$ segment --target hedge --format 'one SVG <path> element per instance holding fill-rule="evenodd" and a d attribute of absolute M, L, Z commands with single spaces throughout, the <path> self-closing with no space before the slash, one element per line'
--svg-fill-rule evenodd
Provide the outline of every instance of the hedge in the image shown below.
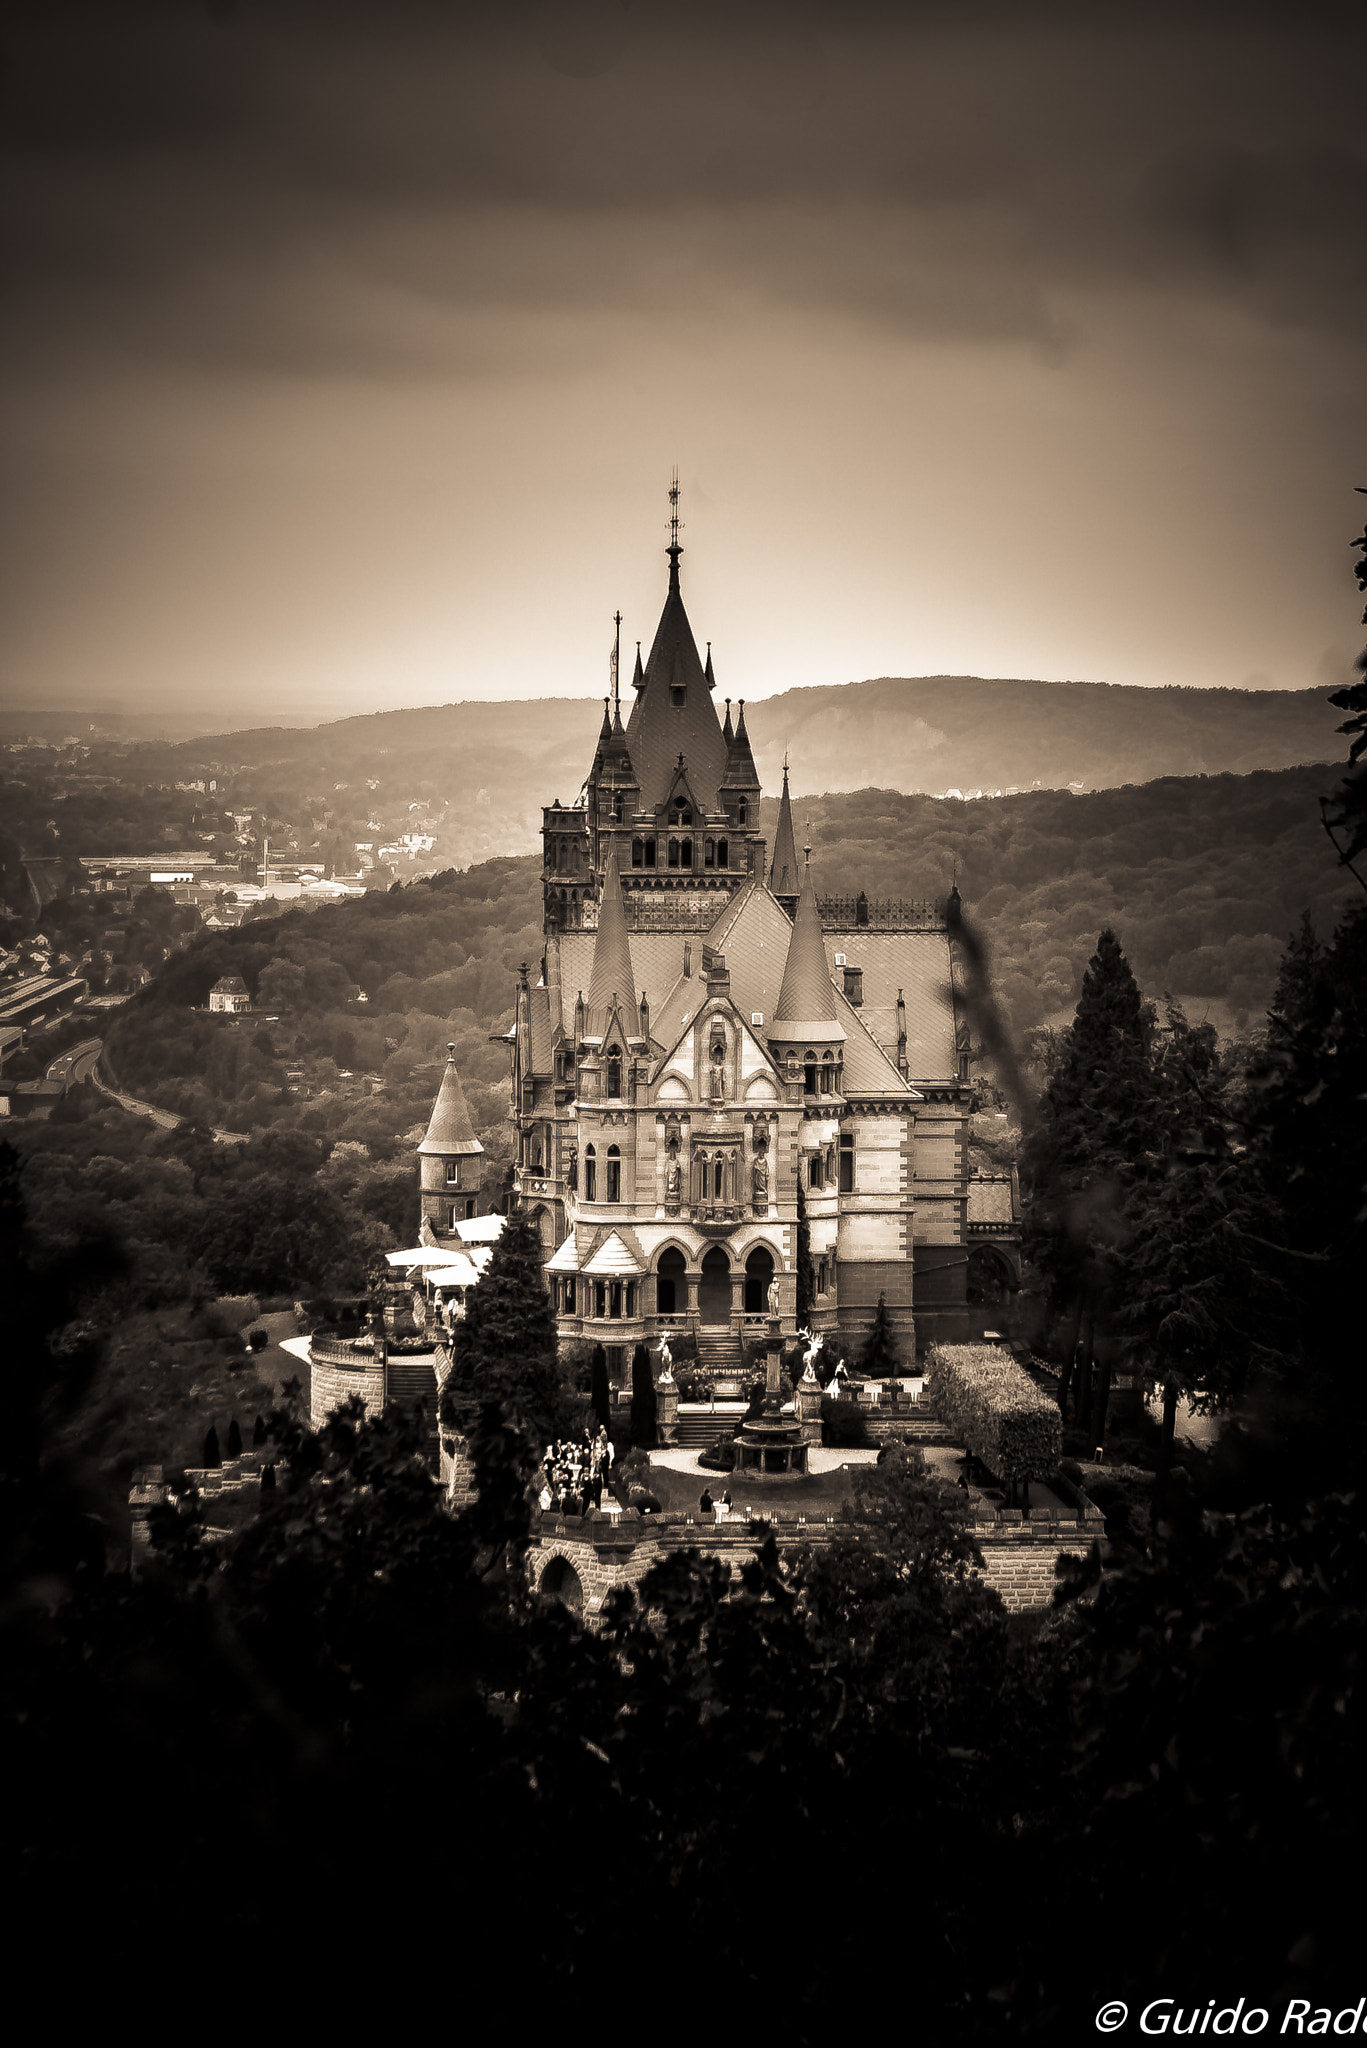
<path fill-rule="evenodd" d="M 1062 1447 L 1062 1419 L 1057 1403 L 1042 1393 L 1008 1353 L 987 1345 L 934 1345 L 928 1352 L 927 1392 L 943 1422 L 992 1473 L 1010 1482 L 1048 1479 L 1058 1468 Z"/>

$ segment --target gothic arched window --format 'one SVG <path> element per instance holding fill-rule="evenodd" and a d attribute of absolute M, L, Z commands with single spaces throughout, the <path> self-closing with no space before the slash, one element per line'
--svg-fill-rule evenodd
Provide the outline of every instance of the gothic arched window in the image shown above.
<path fill-rule="evenodd" d="M 679 841 L 675 838 L 670 838 L 668 842 L 668 866 L 672 869 L 678 869 L 680 862 L 680 856 Z"/>
<path fill-rule="evenodd" d="M 615 1099 L 621 1096 L 621 1059 L 614 1053 L 609 1057 L 608 1066 L 608 1081 L 607 1094 L 609 1098 Z"/>
<path fill-rule="evenodd" d="M 691 868 L 693 864 L 693 843 L 691 839 L 684 839 L 680 844 L 680 860 L 679 865 L 683 868 Z"/>
<path fill-rule="evenodd" d="M 814 1190 L 822 1189 L 823 1183 L 823 1162 L 821 1153 L 813 1153 L 809 1162 L 809 1187 Z"/>
<path fill-rule="evenodd" d="M 634 869 L 642 868 L 644 864 L 644 847 L 641 839 L 637 838 L 632 841 L 631 864 Z"/>
<path fill-rule="evenodd" d="M 816 1053 L 810 1048 L 805 1051 L 804 1058 L 804 1091 L 808 1094 L 817 1094 L 818 1082 L 818 1070 Z"/>
<path fill-rule="evenodd" d="M 555 870 L 558 863 L 558 843 L 553 839 L 548 841 L 548 865 L 551 870 Z"/>
<path fill-rule="evenodd" d="M 719 869 L 726 869 L 729 865 L 729 848 L 727 839 L 721 839 L 717 842 L 716 859 L 716 864 Z"/>
<path fill-rule="evenodd" d="M 584 1192 L 586 1201 L 596 1200 L 596 1162 L 594 1146 L 591 1144 L 586 1147 L 584 1163 Z"/>
<path fill-rule="evenodd" d="M 821 1094 L 831 1094 L 833 1086 L 834 1066 L 832 1053 L 828 1050 L 823 1055 L 821 1071 L 820 1090 Z"/>
<path fill-rule="evenodd" d="M 610 1202 L 619 1202 L 621 1198 L 621 1164 L 619 1147 L 614 1145 L 609 1147 L 607 1161 L 607 1175 L 606 1200 Z"/>
<path fill-rule="evenodd" d="M 747 824 L 747 805 L 746 801 L 743 797 L 739 802 L 737 808 L 737 824 L 743 827 Z"/>
<path fill-rule="evenodd" d="M 704 867 L 709 870 L 715 866 L 715 841 L 709 837 L 704 840 Z"/>
<path fill-rule="evenodd" d="M 644 852 L 644 864 L 646 868 L 653 869 L 656 865 L 656 843 L 653 838 L 645 841 Z"/>

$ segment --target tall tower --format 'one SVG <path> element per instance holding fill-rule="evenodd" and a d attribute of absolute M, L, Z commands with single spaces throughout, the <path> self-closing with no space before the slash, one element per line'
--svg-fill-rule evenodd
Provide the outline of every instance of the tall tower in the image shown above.
<path fill-rule="evenodd" d="M 420 1167 L 420 1196 L 422 1219 L 436 1239 L 454 1237 L 458 1223 L 485 1212 L 486 1204 L 484 1184 L 484 1147 L 475 1134 L 455 1063 L 455 1048 L 452 1042 L 425 1138 L 418 1148 Z"/>

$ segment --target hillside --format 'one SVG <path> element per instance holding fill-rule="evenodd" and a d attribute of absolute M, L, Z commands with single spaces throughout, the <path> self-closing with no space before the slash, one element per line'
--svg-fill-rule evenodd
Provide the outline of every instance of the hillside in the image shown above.
<path fill-rule="evenodd" d="M 1322 692 L 1154 690 L 1096 684 L 942 677 L 869 681 L 787 692 L 754 705 L 747 717 L 762 782 L 777 794 L 786 748 L 794 793 L 864 790 L 872 779 L 911 792 L 1118 786 L 1170 775 L 1245 773 L 1338 758 L 1337 717 Z M 541 805 L 554 797 L 572 801 L 589 767 L 602 709 L 596 701 L 553 698 L 519 703 L 473 703 L 352 718 L 310 729 L 267 728 L 139 751 L 139 774 L 172 781 L 214 769 L 230 771 L 236 798 L 295 816 L 307 798 L 323 803 L 339 784 L 375 786 L 375 800 L 450 800 L 461 862 L 536 846 Z"/>
<path fill-rule="evenodd" d="M 1234 776 L 1173 778 L 1085 797 L 1045 791 L 975 803 L 870 789 L 801 803 L 798 822 L 810 826 L 822 892 L 942 898 L 954 877 L 992 952 L 1000 994 L 1019 1033 L 1070 1010 L 1100 927 L 1113 924 L 1147 993 L 1171 992 L 1239 1027 L 1261 1021 L 1286 940 L 1306 907 L 1327 932 L 1347 894 L 1319 825 L 1316 796 L 1331 778 L 1318 768 Z M 242 1130 L 287 1126 L 368 1147 L 371 1158 L 391 1158 L 429 1106 L 446 1040 L 454 1038 L 475 1124 L 496 1158 L 506 1157 L 506 1054 L 487 1034 L 508 1024 L 518 963 L 540 955 L 538 863 L 526 856 L 445 873 L 381 895 L 202 937 L 122 1014 L 110 1033 L 111 1058 L 125 1084 L 173 1108 Z M 255 995 L 281 1012 L 281 1024 L 243 1036 L 200 1012 L 213 980 L 240 971 Z"/>

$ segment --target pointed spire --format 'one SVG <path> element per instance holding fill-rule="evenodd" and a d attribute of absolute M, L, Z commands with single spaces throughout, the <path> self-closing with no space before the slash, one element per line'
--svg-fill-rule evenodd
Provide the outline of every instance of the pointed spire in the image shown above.
<path fill-rule="evenodd" d="M 709 690 L 715 690 L 715 678 L 711 654 L 711 644 L 708 640 L 706 660 L 704 671 L 704 679 Z"/>
<path fill-rule="evenodd" d="M 638 691 L 644 688 L 645 676 L 641 654 L 641 644 L 639 639 L 636 644 L 636 657 L 632 683 L 633 690 Z"/>
<path fill-rule="evenodd" d="M 420 1154 L 481 1154 L 485 1150 L 475 1134 L 455 1062 L 455 1048 L 452 1042 L 448 1047 L 448 1058 L 425 1137 L 418 1149 Z"/>
<path fill-rule="evenodd" d="M 773 894 L 781 900 L 787 899 L 790 905 L 794 903 L 802 886 L 793 827 L 787 763 L 785 758 L 779 816 L 770 871 L 770 886 Z"/>
<path fill-rule="evenodd" d="M 665 801 L 679 750 L 686 754 L 691 787 L 700 806 L 713 808 L 725 767 L 727 748 L 680 593 L 678 566 L 681 549 L 677 537 L 677 478 L 670 490 L 675 511 L 671 523 L 669 590 L 626 731 L 645 809 L 649 812 Z"/>
<path fill-rule="evenodd" d="M 792 1034 L 778 1027 L 800 1025 L 804 1035 L 841 1038 L 845 1035 L 836 1020 L 835 993 L 831 982 L 810 864 L 804 872 L 779 998 L 774 1013 L 773 1023 L 775 1034 L 786 1037 Z"/>
<path fill-rule="evenodd" d="M 604 717 L 599 735 L 598 744 L 600 750 L 607 744 L 611 737 L 612 729 L 612 723 L 610 711 L 610 698 L 604 697 Z"/>
<path fill-rule="evenodd" d="M 729 750 L 734 737 L 730 710 L 731 702 L 729 696 L 725 701 L 726 710 L 723 725 L 723 736 L 727 742 Z M 710 662 L 710 643 L 709 645 L 709 664 Z"/>
<path fill-rule="evenodd" d="M 733 732 L 730 726 L 730 702 L 728 698 L 725 734 L 728 739 L 727 763 L 721 787 L 725 790 L 739 790 L 751 797 L 759 797 L 760 784 L 744 720 L 744 707 L 741 699 L 738 721 Z"/>
<path fill-rule="evenodd" d="M 615 850 L 609 854 L 600 897 L 598 923 L 587 1004 L 592 1019 L 607 1008 L 614 997 L 629 1007 L 634 1003 L 636 980 L 632 965 L 625 911 Z"/>

